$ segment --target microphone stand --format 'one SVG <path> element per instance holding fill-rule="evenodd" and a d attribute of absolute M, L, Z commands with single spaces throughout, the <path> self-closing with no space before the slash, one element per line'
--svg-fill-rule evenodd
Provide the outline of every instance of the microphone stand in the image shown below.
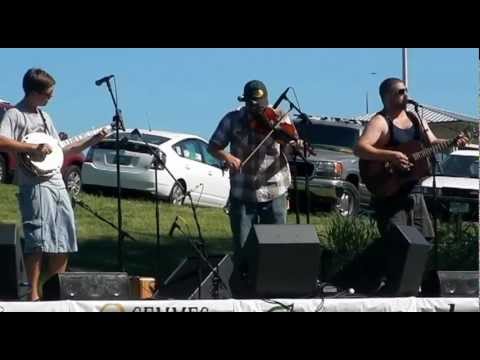
<path fill-rule="evenodd" d="M 213 269 L 210 263 L 209 263 L 207 254 L 205 248 L 205 242 L 201 232 L 200 226 L 197 215 L 196 208 L 193 202 L 192 196 L 191 195 L 191 191 L 185 192 L 184 192 L 185 196 L 189 198 L 190 204 L 192 210 L 195 223 L 197 228 L 200 245 L 200 249 L 196 249 L 196 247 L 194 247 L 197 252 L 202 260 L 207 264 L 207 266 Z M 218 298 L 218 288 L 219 276 L 217 272 L 218 271 L 214 271 L 213 288 L 213 292 L 215 296 L 214 298 Z M 202 272 L 202 268 L 199 261 L 198 270 L 199 285 L 198 288 L 198 299 L 201 299 L 201 285 L 203 276 Z"/>
<path fill-rule="evenodd" d="M 184 236 L 186 236 L 195 251 L 200 259 L 204 262 L 213 274 L 212 283 L 211 295 L 213 299 L 219 299 L 219 290 L 220 284 L 225 290 L 229 289 L 221 278 L 218 272 L 218 265 L 214 267 L 211 265 L 208 259 L 205 254 L 204 247 L 203 249 L 198 247 L 196 242 L 189 236 L 188 237 L 181 228 L 177 226 Z M 201 280 L 198 286 L 198 294 L 199 292 L 198 298 L 201 299 Z M 197 272 L 200 270 L 197 266 Z M 203 245 L 200 243 L 201 247 Z M 190 197 L 189 195 L 185 195 Z"/>
<path fill-rule="evenodd" d="M 432 181 L 433 199 L 432 197 L 433 209 L 432 213 L 433 217 L 434 237 L 434 271 L 437 271 L 439 269 L 438 264 L 438 240 L 437 236 L 438 232 L 438 221 L 437 208 L 438 208 L 436 175 L 437 161 L 433 152 L 430 159 L 432 167 Z M 421 126 L 425 140 L 429 143 L 428 138 L 428 133 L 424 125 L 423 120 L 419 113 L 418 109 L 421 105 L 414 103 L 414 108 Z"/>
<path fill-rule="evenodd" d="M 122 229 L 122 219 L 121 196 L 120 168 L 120 145 L 119 132 L 120 128 L 125 132 L 125 128 L 123 123 L 121 111 L 118 107 L 117 101 L 113 94 L 110 81 L 110 78 L 106 78 L 105 82 L 106 82 L 108 90 L 111 96 L 114 106 L 115 110 L 115 114 L 113 118 L 113 121 L 115 125 L 116 141 L 116 165 L 117 181 L 117 197 L 118 229 L 118 256 L 119 270 L 124 273 L 125 270 L 124 233 Z"/>
<path fill-rule="evenodd" d="M 202 235 L 196 211 L 191 194 L 191 191 L 187 191 L 183 184 L 179 182 L 166 165 L 164 159 L 161 158 L 160 154 L 156 152 L 153 148 L 144 138 L 137 128 L 132 134 L 137 135 L 147 146 L 147 147 L 154 157 L 154 161 L 157 163 L 155 167 L 156 197 L 157 235 L 157 263 L 160 251 L 159 228 L 159 217 L 157 189 L 157 168 L 159 163 L 163 169 L 166 170 L 169 175 L 180 188 L 185 196 L 189 198 L 194 219 L 198 232 L 200 244 L 200 250 L 193 246 L 196 252 L 200 254 L 200 259 L 205 262 L 207 266 L 211 269 L 214 275 L 213 283 L 214 285 L 212 292 L 216 293 L 214 298 L 218 298 L 218 285 L 220 282 L 224 285 L 218 273 L 218 267 L 214 269 L 209 262 L 205 248 L 205 242 Z M 203 277 L 201 265 L 199 261 L 198 266 L 198 298 L 201 299 L 201 286 Z M 159 276 L 158 271 L 156 276 Z"/>
<path fill-rule="evenodd" d="M 160 150 L 155 148 L 149 143 L 145 140 L 143 136 L 137 128 L 132 133 L 132 135 L 138 136 L 141 140 L 146 146 L 149 152 L 152 154 L 153 158 L 152 164 L 154 165 L 155 174 L 154 178 L 155 186 L 155 208 L 156 230 L 156 258 L 154 262 L 154 271 L 156 275 L 157 279 L 160 279 L 159 261 L 160 253 L 160 213 L 159 208 L 158 185 L 158 171 L 161 170 L 158 165 L 162 165 L 162 169 L 166 169 L 165 165 L 165 161 L 161 157 Z M 178 181 L 174 178 L 175 182 L 181 185 Z"/>
<path fill-rule="evenodd" d="M 310 183 L 310 179 L 311 175 L 307 173 L 305 165 L 305 188 L 307 204 L 306 219 L 307 224 L 310 224 L 311 202 Z M 296 110 L 300 114 L 299 117 L 306 122 L 307 126 L 311 125 L 307 115 L 302 112 L 285 94 L 284 99 L 290 104 L 290 108 Z M 310 143 L 304 140 L 306 139 L 302 139 L 304 142 L 303 156 L 301 156 L 306 165 L 314 166 L 311 162 L 307 160 L 307 144 Z M 298 189 L 296 186 L 296 180 L 297 174 L 295 171 L 294 178 L 294 190 L 297 194 L 296 196 L 297 202 L 299 197 L 298 194 Z M 296 164 L 296 154 L 294 160 L 294 165 L 298 168 Z M 297 224 L 299 224 L 299 219 L 297 213 Z M 297 203 L 297 210 L 298 208 L 298 201 Z M 297 152 L 295 150 L 295 155 Z"/>
<path fill-rule="evenodd" d="M 109 225 L 116 230 L 121 231 L 123 236 L 128 238 L 135 242 L 139 242 L 137 240 L 127 232 L 123 230 L 120 230 L 119 227 L 114 224 L 102 216 L 94 210 L 89 207 L 86 203 L 72 195 L 71 199 L 74 206 L 78 205 L 84 209 L 89 212 L 100 220 L 104 222 Z"/>
<path fill-rule="evenodd" d="M 297 179 L 298 173 L 297 174 L 298 169 L 297 162 L 297 154 L 295 151 L 293 154 L 293 172 L 292 170 L 293 176 L 293 184 L 295 196 L 295 203 L 296 223 L 300 225 L 300 221 L 299 204 L 300 206 L 299 195 Z"/>

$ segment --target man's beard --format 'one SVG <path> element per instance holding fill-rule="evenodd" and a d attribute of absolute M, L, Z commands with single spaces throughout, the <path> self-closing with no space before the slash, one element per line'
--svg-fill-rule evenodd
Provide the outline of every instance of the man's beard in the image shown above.
<path fill-rule="evenodd" d="M 406 110 L 407 106 L 407 100 L 393 104 L 392 109 L 395 110 L 399 111 L 402 110 Z"/>

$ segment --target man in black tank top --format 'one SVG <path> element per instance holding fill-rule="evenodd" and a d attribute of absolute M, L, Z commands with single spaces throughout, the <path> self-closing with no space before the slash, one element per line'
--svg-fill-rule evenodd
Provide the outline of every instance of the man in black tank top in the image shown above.
<path fill-rule="evenodd" d="M 366 160 L 376 160 L 387 161 L 400 168 L 407 169 L 413 166 L 406 155 L 400 152 L 385 149 L 390 146 L 395 146 L 415 140 L 422 141 L 426 146 L 445 141 L 444 139 L 438 139 L 433 133 L 426 122 L 421 127 L 420 120 L 412 113 L 406 111 L 408 96 L 407 88 L 402 80 L 395 78 L 388 78 L 381 83 L 379 90 L 384 107 L 382 111 L 373 116 L 359 140 L 354 152 L 360 158 Z M 431 221 L 422 194 L 413 192 L 416 183 L 410 183 L 394 196 L 387 198 L 372 198 L 372 206 L 375 211 L 375 215 L 378 227 L 382 237 L 389 231 L 392 224 L 416 226 L 426 239 L 431 239 L 434 235 Z M 461 146 L 468 142 L 468 138 L 459 138 L 457 145 Z"/>

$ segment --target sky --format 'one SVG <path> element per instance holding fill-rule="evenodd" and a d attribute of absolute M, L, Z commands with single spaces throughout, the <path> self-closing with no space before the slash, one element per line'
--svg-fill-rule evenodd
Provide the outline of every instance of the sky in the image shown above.
<path fill-rule="evenodd" d="M 252 48 L 147 48 L 101 49 L 75 48 L 7 49 L 1 48 L 0 53 L 1 76 L 0 85 L 0 98 L 16 104 L 23 97 L 22 78 L 27 69 L 37 66 L 46 70 L 56 79 L 55 95 L 45 109 L 52 117 L 58 131 L 65 131 L 71 136 L 111 123 L 114 113 L 114 107 L 106 86 L 95 86 L 95 80 L 110 74 L 115 75 L 119 107 L 122 111 L 126 127 L 145 129 L 164 130 L 196 134 L 208 140 L 223 116 L 240 105 L 237 99 L 247 81 L 254 79 L 262 80 L 267 86 L 271 104 L 289 85 L 295 89 L 287 95 L 292 100 L 298 99 L 300 107 L 307 115 L 351 117 L 366 114 L 366 93 L 370 112 L 382 109 L 377 86 L 387 77 L 402 77 L 402 48 L 332 48 Z M 408 53 L 408 80 L 409 96 L 420 102 L 478 118 L 479 100 L 479 78 L 478 49 L 441 49 L 409 48 Z M 282 103 L 280 107 L 288 110 L 288 104 Z"/>

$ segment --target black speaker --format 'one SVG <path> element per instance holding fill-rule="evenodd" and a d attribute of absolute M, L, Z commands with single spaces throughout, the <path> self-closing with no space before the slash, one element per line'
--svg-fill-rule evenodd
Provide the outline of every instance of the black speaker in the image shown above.
<path fill-rule="evenodd" d="M 321 248 L 314 225 L 261 225 L 254 225 L 251 233 L 242 249 L 241 263 L 237 267 L 238 271 L 246 273 L 247 287 L 255 297 L 277 298 L 304 297 L 313 295 L 316 290 L 320 267 Z"/>
<path fill-rule="evenodd" d="M 422 285 L 422 295 L 429 297 L 479 297 L 479 275 L 478 271 L 432 271 L 426 278 Z"/>
<path fill-rule="evenodd" d="M 214 284 L 214 274 L 206 263 L 199 258 L 193 256 L 184 258 L 177 267 L 164 282 L 162 286 L 157 293 L 157 298 L 190 299 L 210 299 L 214 298 L 212 291 Z M 232 297 L 229 281 L 233 270 L 233 263 L 230 255 L 210 255 L 208 260 L 212 267 L 216 267 L 221 280 L 218 287 L 218 298 L 224 299 Z M 201 286 L 199 290 L 199 265 L 202 273 Z"/>
<path fill-rule="evenodd" d="M 399 225 L 394 225 L 384 239 L 377 239 L 361 254 L 334 276 L 331 282 L 342 288 L 354 288 L 357 293 L 376 296 L 414 296 L 418 295 L 426 265 L 431 245 L 415 227 Z"/>
<path fill-rule="evenodd" d="M 113 272 L 109 273 L 93 272 L 68 272 L 55 275 L 45 282 L 43 289 L 43 300 L 131 300 L 130 282 L 127 273 L 117 273 Z"/>
<path fill-rule="evenodd" d="M 19 228 L 14 224 L 0 224 L 0 299 L 5 300 L 27 300 L 30 292 L 30 287 L 28 281 L 24 263 L 21 241 L 19 237 Z"/>

